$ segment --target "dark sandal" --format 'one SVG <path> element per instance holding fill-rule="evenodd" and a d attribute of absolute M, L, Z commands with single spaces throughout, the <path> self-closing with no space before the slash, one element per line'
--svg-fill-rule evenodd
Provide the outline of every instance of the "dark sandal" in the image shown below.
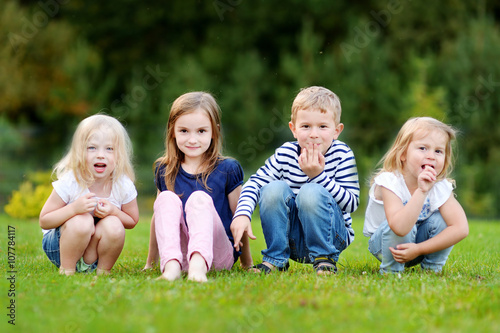
<path fill-rule="evenodd" d="M 253 266 L 249 268 L 249 270 L 254 269 L 256 269 L 260 271 L 261 272 L 257 272 L 253 271 L 256 273 L 261 273 L 266 275 L 276 270 L 279 271 L 287 271 L 289 267 L 289 264 L 288 261 L 284 267 L 281 267 L 273 266 L 273 268 L 268 267 L 268 266 L 263 263 L 258 264 Z"/>
<path fill-rule="evenodd" d="M 332 259 L 324 257 L 316 257 L 313 263 L 313 267 L 318 275 L 321 274 L 328 274 L 333 273 L 334 275 L 337 271 L 336 263 L 332 260 Z"/>

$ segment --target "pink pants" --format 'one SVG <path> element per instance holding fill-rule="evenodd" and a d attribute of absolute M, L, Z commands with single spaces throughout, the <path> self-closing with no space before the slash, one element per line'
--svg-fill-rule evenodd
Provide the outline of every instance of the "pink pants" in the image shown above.
<path fill-rule="evenodd" d="M 181 265 L 183 271 L 188 271 L 189 260 L 194 252 L 199 252 L 206 262 L 208 269 L 218 270 L 231 269 L 234 263 L 233 248 L 227 236 L 222 222 L 214 206 L 212 198 L 206 193 L 202 191 L 194 191 L 186 202 L 185 209 L 186 220 L 184 217 L 182 203 L 179 197 L 171 191 L 163 191 L 158 196 L 154 204 L 155 227 L 162 273 L 167 262 L 171 260 L 177 260 Z"/>

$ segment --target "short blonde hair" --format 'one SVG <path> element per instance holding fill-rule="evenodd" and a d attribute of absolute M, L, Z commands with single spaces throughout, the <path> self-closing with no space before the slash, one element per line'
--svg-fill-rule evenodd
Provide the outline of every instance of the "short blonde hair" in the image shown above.
<path fill-rule="evenodd" d="M 297 96 L 295 98 L 292 105 L 291 121 L 295 124 L 296 117 L 299 110 L 304 110 L 315 109 L 319 110 L 323 113 L 330 111 L 334 114 L 334 120 L 337 125 L 340 124 L 341 112 L 341 103 L 339 97 L 334 93 L 328 89 L 320 86 L 312 86 L 301 89 Z"/>
<path fill-rule="evenodd" d="M 446 178 L 450 175 L 453 168 L 453 154 L 452 143 L 456 138 L 456 130 L 450 126 L 440 121 L 430 117 L 417 117 L 415 118 L 410 118 L 401 128 L 392 146 L 379 163 L 383 166 L 377 173 L 377 175 L 383 172 L 392 172 L 397 171 L 402 174 L 403 168 L 403 161 L 401 160 L 402 156 L 406 154 L 408 148 L 414 137 L 417 132 L 425 132 L 427 133 L 436 130 L 445 134 L 448 138 L 446 146 L 445 159 L 443 169 L 437 176 L 438 181 Z"/>
<path fill-rule="evenodd" d="M 86 159 L 87 147 L 90 137 L 95 133 L 99 131 L 109 131 L 113 141 L 115 157 L 115 168 L 112 175 L 112 181 L 119 179 L 122 175 L 126 175 L 134 182 L 135 176 L 132 164 L 132 143 L 126 130 L 120 122 L 113 117 L 102 114 L 97 114 L 86 118 L 80 122 L 73 136 L 71 147 L 68 152 L 55 166 L 54 172 L 59 180 L 65 173 L 72 171 L 77 181 L 81 186 L 88 187 L 94 182 L 94 178 L 91 172 L 87 168 Z"/>

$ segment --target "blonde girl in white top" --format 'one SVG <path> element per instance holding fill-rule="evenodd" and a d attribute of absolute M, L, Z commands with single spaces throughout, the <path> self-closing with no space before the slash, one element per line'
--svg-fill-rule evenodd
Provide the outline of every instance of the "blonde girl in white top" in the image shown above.
<path fill-rule="evenodd" d="M 455 138 L 455 131 L 449 126 L 431 117 L 419 117 L 408 120 L 401 129 L 393 145 L 381 162 L 383 166 L 373 179 L 365 219 L 363 234 L 369 238 L 369 251 L 381 262 L 380 273 L 399 273 L 406 267 L 420 263 L 422 268 L 440 272 L 445 264 L 453 246 L 468 235 L 468 222 L 464 211 L 453 193 L 453 181 L 447 179 L 452 167 L 452 148 L 451 143 Z"/>
<path fill-rule="evenodd" d="M 131 161 L 132 147 L 127 131 L 117 119 L 103 114 L 97 114 L 84 119 L 76 129 L 69 152 L 55 167 L 54 171 L 58 180 L 53 183 L 54 189 L 41 211 L 39 220 L 40 226 L 44 229 L 43 248 L 50 260 L 58 267 L 61 274 L 72 275 L 76 271 L 81 272 L 97 270 L 97 274 L 105 274 L 111 271 L 123 248 L 125 237 L 125 229 L 132 229 L 138 221 L 139 215 L 136 197 L 137 193 L 134 184 L 135 177 Z"/>

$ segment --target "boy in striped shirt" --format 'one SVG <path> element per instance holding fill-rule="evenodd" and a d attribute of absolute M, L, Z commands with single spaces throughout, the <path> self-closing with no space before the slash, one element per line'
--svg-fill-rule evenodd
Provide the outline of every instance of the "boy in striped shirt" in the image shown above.
<path fill-rule="evenodd" d="M 340 122 L 341 110 L 340 101 L 336 94 L 323 87 L 313 86 L 301 90 L 293 102 L 289 127 L 297 141 L 284 143 L 244 185 L 237 206 L 231 226 L 236 250 L 240 249 L 242 236 L 254 239 L 250 221 L 253 212 L 258 202 L 260 209 L 260 216 L 267 249 L 263 250 L 263 262 L 251 268 L 254 272 L 269 273 L 274 270 L 284 271 L 288 269 L 290 259 L 303 263 L 312 263 L 317 275 L 336 273 L 337 269 L 336 264 L 340 254 L 354 239 L 350 214 L 356 210 L 359 204 L 359 185 L 357 169 L 353 153 L 347 145 L 337 139 L 345 126 Z"/>

